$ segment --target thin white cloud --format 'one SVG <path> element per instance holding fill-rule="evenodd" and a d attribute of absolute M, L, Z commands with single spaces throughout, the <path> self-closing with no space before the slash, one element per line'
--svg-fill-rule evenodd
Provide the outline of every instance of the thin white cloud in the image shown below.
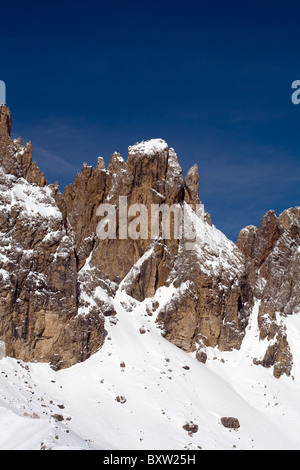
<path fill-rule="evenodd" d="M 60 156 L 49 151 L 38 145 L 33 144 L 33 159 L 36 156 L 39 161 L 43 160 L 43 172 L 46 169 L 53 171 L 59 175 L 66 172 L 66 171 L 70 172 L 74 172 L 79 171 L 78 167 L 70 163 L 67 159 Z"/>

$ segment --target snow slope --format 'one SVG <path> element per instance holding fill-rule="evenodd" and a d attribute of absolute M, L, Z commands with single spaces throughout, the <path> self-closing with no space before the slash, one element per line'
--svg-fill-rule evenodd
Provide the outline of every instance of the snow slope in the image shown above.
<path fill-rule="evenodd" d="M 120 288 L 114 300 L 117 316 L 106 319 L 107 338 L 104 347 L 89 359 L 68 369 L 55 372 L 46 364 L 26 364 L 11 358 L 0 359 L 0 449 L 66 449 L 145 450 L 254 449 L 300 449 L 299 359 L 300 345 L 300 313 L 286 319 L 290 342 L 294 355 L 294 378 L 283 377 L 279 380 L 274 378 L 271 371 L 253 364 L 252 359 L 264 353 L 266 345 L 259 341 L 256 320 L 258 307 L 256 303 L 241 350 L 227 353 L 207 349 L 209 358 L 205 365 L 164 339 L 155 325 L 155 316 L 148 316 L 146 312 L 147 301 L 133 303 Z M 237 431 L 225 429 L 219 421 L 224 415 L 239 418 L 240 427 Z M 198 432 L 190 436 L 181 426 L 190 421 L 198 425 Z M 130 301 L 134 311 L 129 313 L 121 306 Z M 163 287 L 156 295 L 168 295 Z"/>

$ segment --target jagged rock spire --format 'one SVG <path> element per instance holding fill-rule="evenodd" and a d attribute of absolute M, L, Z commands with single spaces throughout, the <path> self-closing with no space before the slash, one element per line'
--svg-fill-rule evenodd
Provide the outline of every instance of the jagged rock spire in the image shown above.
<path fill-rule="evenodd" d="M 5 140 L 9 138 L 11 134 L 11 114 L 9 108 L 4 105 L 0 105 L 0 140 Z"/>

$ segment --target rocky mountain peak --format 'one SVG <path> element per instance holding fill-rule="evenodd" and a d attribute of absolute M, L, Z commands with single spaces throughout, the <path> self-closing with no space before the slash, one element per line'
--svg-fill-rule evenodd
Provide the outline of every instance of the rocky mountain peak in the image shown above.
<path fill-rule="evenodd" d="M 198 165 L 196 164 L 191 168 L 190 168 L 186 176 L 184 181 L 185 195 L 185 199 L 188 204 L 198 204 L 200 203 L 199 196 L 199 180 Z"/>
<path fill-rule="evenodd" d="M 268 367 L 274 366 L 274 376 L 279 376 L 285 373 L 289 374 L 292 366 L 292 356 L 284 326 L 283 318 L 287 315 L 298 313 L 300 309 L 300 248 L 300 211 L 298 205 L 283 212 L 277 217 L 274 211 L 269 211 L 262 219 L 258 228 L 251 226 L 241 231 L 238 238 L 238 246 L 245 256 L 249 282 L 255 296 L 260 302 L 258 317 L 261 339 L 267 338 L 273 341 L 273 345 L 268 347 L 264 358 L 257 362 Z"/>
<path fill-rule="evenodd" d="M 9 108 L 3 105 L 0 105 L 0 141 L 4 141 L 10 137 L 11 133 L 11 114 Z"/>
<path fill-rule="evenodd" d="M 78 289 L 77 259 L 72 238 L 68 233 L 65 215 L 62 210 L 64 203 L 57 187 L 48 185 L 46 179 L 32 159 L 32 147 L 30 143 L 23 145 L 21 139 L 10 140 L 6 122 L 10 122 L 10 114 L 7 108 L 1 107 L 1 116 L 0 167 L 0 335 L 7 355 L 28 361 L 34 360 L 51 363 L 54 368 L 66 367 L 86 358 L 103 344 L 103 331 L 104 321 L 100 312 L 91 311 L 85 316 L 78 315 L 80 296 Z"/>
<path fill-rule="evenodd" d="M 129 157 L 134 156 L 139 156 L 146 157 L 150 158 L 156 155 L 166 155 L 168 151 L 168 144 L 164 140 L 160 138 L 152 139 L 147 141 L 143 141 L 136 144 L 128 147 L 128 153 Z"/>
<path fill-rule="evenodd" d="M 33 147 L 30 141 L 23 146 L 21 138 L 13 140 L 11 138 L 11 114 L 9 109 L 5 106 L 0 106 L 0 142 L 1 164 L 2 167 L 6 173 L 19 177 L 23 177 L 30 183 L 34 183 L 42 187 L 46 185 L 47 183 L 44 173 L 41 172 L 36 163 L 32 158 Z"/>
<path fill-rule="evenodd" d="M 126 161 L 117 151 L 113 153 L 106 169 L 103 157 L 99 157 L 95 169 L 85 163 L 73 182 L 61 194 L 57 185 L 49 185 L 32 158 L 33 150 L 31 143 L 23 145 L 21 139 L 10 140 L 11 119 L 9 109 L 1 106 L 0 123 L 0 181 L 1 203 L 0 230 L 0 341 L 4 342 L 7 354 L 21 359 L 51 362 L 54 368 L 67 367 L 85 359 L 103 345 L 105 318 L 116 317 L 115 296 L 122 296 L 122 308 L 129 313 L 138 306 L 147 315 L 155 316 L 157 325 L 164 337 L 202 362 L 206 361 L 208 348 L 217 348 L 222 351 L 240 350 L 254 306 L 259 301 L 258 322 L 261 338 L 271 342 L 263 357 L 256 358 L 256 364 L 274 368 L 274 375 L 290 374 L 292 358 L 282 318 L 299 310 L 300 300 L 299 258 L 300 254 L 299 207 L 288 209 L 278 216 L 271 210 L 263 217 L 259 227 L 249 226 L 241 231 L 236 245 L 213 225 L 199 198 L 199 172 L 196 164 L 183 176 L 176 152 L 163 139 L 153 139 L 130 145 Z M 111 205 L 116 216 L 114 237 L 100 238 L 98 229 L 102 216 L 98 209 L 103 205 Z M 167 221 L 167 230 L 161 230 L 153 237 L 151 212 L 154 205 L 159 209 L 159 223 Z M 192 235 L 174 230 L 178 221 L 189 224 Z M 148 220 L 138 219 L 142 205 Z M 126 224 L 119 213 L 125 203 Z M 146 231 L 136 229 L 147 221 Z M 136 227 L 135 236 L 130 233 L 131 223 Z"/>
<path fill-rule="evenodd" d="M 299 206 L 295 206 L 297 207 L 290 208 L 282 212 L 278 217 L 281 224 L 283 225 L 284 229 L 287 229 L 293 221 L 299 221 L 300 217 L 300 208 Z"/>

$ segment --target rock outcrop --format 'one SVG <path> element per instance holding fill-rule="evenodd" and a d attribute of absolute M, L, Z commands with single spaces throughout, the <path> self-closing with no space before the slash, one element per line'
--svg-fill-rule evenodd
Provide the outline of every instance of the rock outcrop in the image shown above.
<path fill-rule="evenodd" d="M 55 200 L 56 189 L 49 186 L 35 163 L 32 162 L 32 147 L 30 143 L 23 146 L 20 139 L 12 141 L 10 137 L 10 114 L 7 108 L 1 106 L 0 113 L 1 131 L 0 148 L 0 278 L 0 338 L 5 344 L 6 354 L 27 361 L 34 360 L 51 363 L 54 368 L 67 367 L 85 359 L 102 345 L 104 337 L 104 320 L 100 311 L 90 311 L 85 315 L 78 315 L 78 308 L 80 297 L 78 291 L 77 258 L 72 238 L 69 234 L 62 214 Z"/>
<path fill-rule="evenodd" d="M 271 343 L 268 347 L 264 358 L 255 360 L 266 367 L 274 366 L 274 375 L 279 378 L 283 373 L 290 374 L 292 365 L 292 358 L 283 317 L 300 312 L 300 306 L 300 207 L 295 207 L 285 211 L 277 217 L 274 211 L 269 211 L 262 219 L 259 227 L 249 226 L 242 230 L 239 235 L 237 245 L 244 254 L 246 259 L 246 268 L 249 275 L 250 284 L 255 296 L 260 302 L 258 321 L 261 341 L 267 338 Z"/>
<path fill-rule="evenodd" d="M 269 340 L 264 357 L 256 358 L 255 362 L 266 367 L 274 367 L 274 375 L 278 377 L 291 371 L 292 357 L 284 324 L 280 319 L 299 310 L 300 301 L 299 262 L 299 208 L 290 209 L 277 217 L 273 211 L 266 214 L 259 227 L 250 226 L 240 232 L 237 246 L 215 227 L 199 198 L 199 176 L 197 164 L 193 166 L 184 178 L 175 151 L 159 138 L 129 146 L 127 162 L 115 151 L 106 169 L 103 158 L 99 158 L 95 169 L 85 163 L 72 185 L 67 186 L 62 195 L 56 183 L 50 186 L 32 158 L 32 144 L 10 139 L 11 119 L 8 108 L 1 106 L 0 112 L 0 341 L 5 342 L 6 354 L 28 361 L 33 360 L 50 362 L 54 368 L 67 367 L 87 358 L 101 347 L 104 341 L 104 317 L 116 315 L 114 299 L 116 292 L 124 292 L 129 300 L 124 306 L 129 315 L 134 302 L 142 302 L 148 315 L 155 315 L 157 324 L 166 339 L 188 352 L 193 352 L 199 361 L 206 362 L 208 348 L 230 351 L 241 347 L 255 299 L 260 301 L 258 321 L 261 338 Z M 114 217 L 110 234 L 105 235 L 105 212 L 99 208 L 110 208 Z"/>
<path fill-rule="evenodd" d="M 217 347 L 221 350 L 239 349 L 244 335 L 253 302 L 252 292 L 247 282 L 247 277 L 244 266 L 244 259 L 237 247 L 212 225 L 206 222 L 204 218 L 197 218 L 190 208 L 190 215 L 195 221 L 198 238 L 190 251 L 186 249 L 185 240 L 181 241 L 178 253 L 167 282 L 175 288 L 174 294 L 169 302 L 159 311 L 158 320 L 164 330 L 165 337 L 187 351 L 197 350 L 196 357 L 203 359 L 206 347 Z"/>

